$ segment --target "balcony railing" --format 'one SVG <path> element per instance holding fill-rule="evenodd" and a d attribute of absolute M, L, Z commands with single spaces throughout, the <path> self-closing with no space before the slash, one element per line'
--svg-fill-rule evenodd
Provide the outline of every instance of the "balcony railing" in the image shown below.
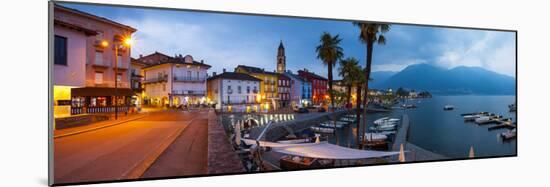
<path fill-rule="evenodd" d="M 111 113 L 115 112 L 115 107 L 113 106 L 108 106 L 106 107 L 71 107 L 71 115 L 83 114 L 90 113 Z M 136 107 L 128 106 L 118 106 L 118 111 L 116 112 L 123 113 L 124 113 L 134 109 Z"/>
<path fill-rule="evenodd" d="M 144 83 L 146 84 L 153 83 L 163 82 L 167 82 L 168 78 L 167 74 L 166 76 L 165 74 L 164 76 L 152 78 L 149 78 L 145 79 Z"/>
<path fill-rule="evenodd" d="M 232 94 L 233 92 L 233 90 L 232 89 L 228 89 L 227 92 L 228 94 Z"/>
<path fill-rule="evenodd" d="M 113 81 L 103 81 L 100 83 L 94 81 L 96 80 L 89 80 L 87 81 L 86 82 L 86 86 L 89 87 L 115 87 L 115 82 Z M 127 82 L 117 82 L 117 87 L 122 88 L 130 88 L 130 84 Z"/>
<path fill-rule="evenodd" d="M 206 91 L 202 90 L 172 90 L 172 94 L 175 95 L 198 95 L 202 96 L 206 95 Z"/>
<path fill-rule="evenodd" d="M 206 81 L 206 78 L 204 77 L 197 77 L 181 76 L 174 76 L 173 80 L 177 82 L 202 82 Z"/>
<path fill-rule="evenodd" d="M 107 62 L 103 61 L 94 61 L 92 64 L 92 66 L 106 68 L 104 67 L 108 67 L 111 65 Z"/>
<path fill-rule="evenodd" d="M 222 104 L 260 104 L 260 102 L 254 101 L 238 100 L 228 100 L 230 101 L 225 100 L 227 101 L 222 101 Z"/>

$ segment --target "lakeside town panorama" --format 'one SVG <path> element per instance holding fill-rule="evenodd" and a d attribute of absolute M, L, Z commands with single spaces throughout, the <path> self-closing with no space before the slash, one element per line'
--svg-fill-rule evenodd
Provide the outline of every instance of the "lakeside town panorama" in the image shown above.
<path fill-rule="evenodd" d="M 67 184 L 247 173 L 403 163 L 408 162 L 437 161 L 517 156 L 516 71 L 516 31 L 506 31 L 353 21 L 267 16 L 70 3 L 53 3 L 52 26 L 52 104 L 52 174 L 54 184 Z"/>

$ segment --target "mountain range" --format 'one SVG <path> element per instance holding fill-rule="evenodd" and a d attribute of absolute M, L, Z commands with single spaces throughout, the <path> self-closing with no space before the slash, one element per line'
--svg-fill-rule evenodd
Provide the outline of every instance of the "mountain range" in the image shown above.
<path fill-rule="evenodd" d="M 371 88 L 380 89 L 385 89 L 390 88 L 395 89 L 402 87 L 411 90 L 424 91 L 428 91 L 433 94 L 438 95 L 514 95 L 516 92 L 516 81 L 514 77 L 509 76 L 490 71 L 479 67 L 469 67 L 461 66 L 450 69 L 446 69 L 428 64 L 413 64 L 398 72 L 380 71 L 371 73 Z"/>

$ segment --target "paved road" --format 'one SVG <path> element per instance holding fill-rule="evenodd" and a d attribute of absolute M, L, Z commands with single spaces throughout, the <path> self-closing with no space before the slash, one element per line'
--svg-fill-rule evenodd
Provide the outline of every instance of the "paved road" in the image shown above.
<path fill-rule="evenodd" d="M 164 157 L 165 149 L 172 150 L 176 144 L 186 143 L 190 136 L 195 136 L 207 130 L 207 124 L 202 117 L 207 116 L 207 112 L 162 111 L 153 113 L 146 117 L 141 119 L 110 127 L 80 134 L 54 139 L 54 173 L 55 183 L 65 183 L 112 180 L 118 180 L 139 177 L 150 166 L 144 163 L 151 163 L 160 171 L 164 171 L 156 165 L 155 159 L 159 156 Z M 204 141 L 195 140 L 198 146 L 186 153 L 194 161 L 205 153 L 207 148 Z M 187 133 L 181 133 L 191 124 L 195 127 Z M 195 167 L 206 166 L 206 162 L 197 162 Z"/>
<path fill-rule="evenodd" d="M 194 119 L 177 139 L 165 151 L 144 174 L 142 178 L 160 177 L 179 176 L 194 175 L 207 174 L 207 159 L 208 137 L 208 123 L 207 114 Z"/>

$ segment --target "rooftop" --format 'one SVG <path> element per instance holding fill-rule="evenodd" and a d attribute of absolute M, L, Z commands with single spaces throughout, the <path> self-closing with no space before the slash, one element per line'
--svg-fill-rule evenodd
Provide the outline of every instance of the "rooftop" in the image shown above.
<path fill-rule="evenodd" d="M 239 65 L 234 69 L 241 68 L 250 73 L 261 73 L 265 74 L 280 75 L 278 74 L 279 73 L 266 71 L 262 68 L 255 67 L 243 65 Z"/>
<path fill-rule="evenodd" d="M 171 57 L 167 55 L 157 52 L 154 53 L 140 58 L 137 60 L 153 55 L 163 55 L 167 57 L 169 57 L 163 60 L 162 59 L 158 62 L 152 64 L 148 64 L 145 68 L 153 67 L 158 65 L 167 64 L 174 64 L 191 65 L 202 66 L 208 68 L 212 67 L 211 66 L 207 64 L 206 65 L 202 59 L 200 62 L 196 61 L 194 61 L 191 55 L 186 55 L 184 58 L 181 54 L 179 55 L 174 56 L 176 57 Z"/>
<path fill-rule="evenodd" d="M 133 32 L 137 31 L 138 30 L 134 28 L 127 25 L 122 24 L 111 20 L 106 18 L 95 15 L 82 11 L 76 9 L 70 8 L 64 6 L 58 5 L 60 4 L 55 3 L 55 10 L 58 11 L 63 11 L 70 12 L 76 14 L 93 19 L 107 23 L 113 25 L 127 29 Z"/>
<path fill-rule="evenodd" d="M 262 80 L 249 75 L 244 73 L 226 72 L 224 72 L 224 73 L 213 76 L 209 78 L 208 79 L 208 80 L 212 80 L 220 78 L 224 79 L 241 80 L 258 81 L 262 81 Z"/>
<path fill-rule="evenodd" d="M 316 78 L 314 79 L 329 80 L 326 78 L 321 76 L 309 71 L 305 69 L 306 70 L 299 70 L 298 73 L 300 74 L 304 74 L 311 77 Z"/>

